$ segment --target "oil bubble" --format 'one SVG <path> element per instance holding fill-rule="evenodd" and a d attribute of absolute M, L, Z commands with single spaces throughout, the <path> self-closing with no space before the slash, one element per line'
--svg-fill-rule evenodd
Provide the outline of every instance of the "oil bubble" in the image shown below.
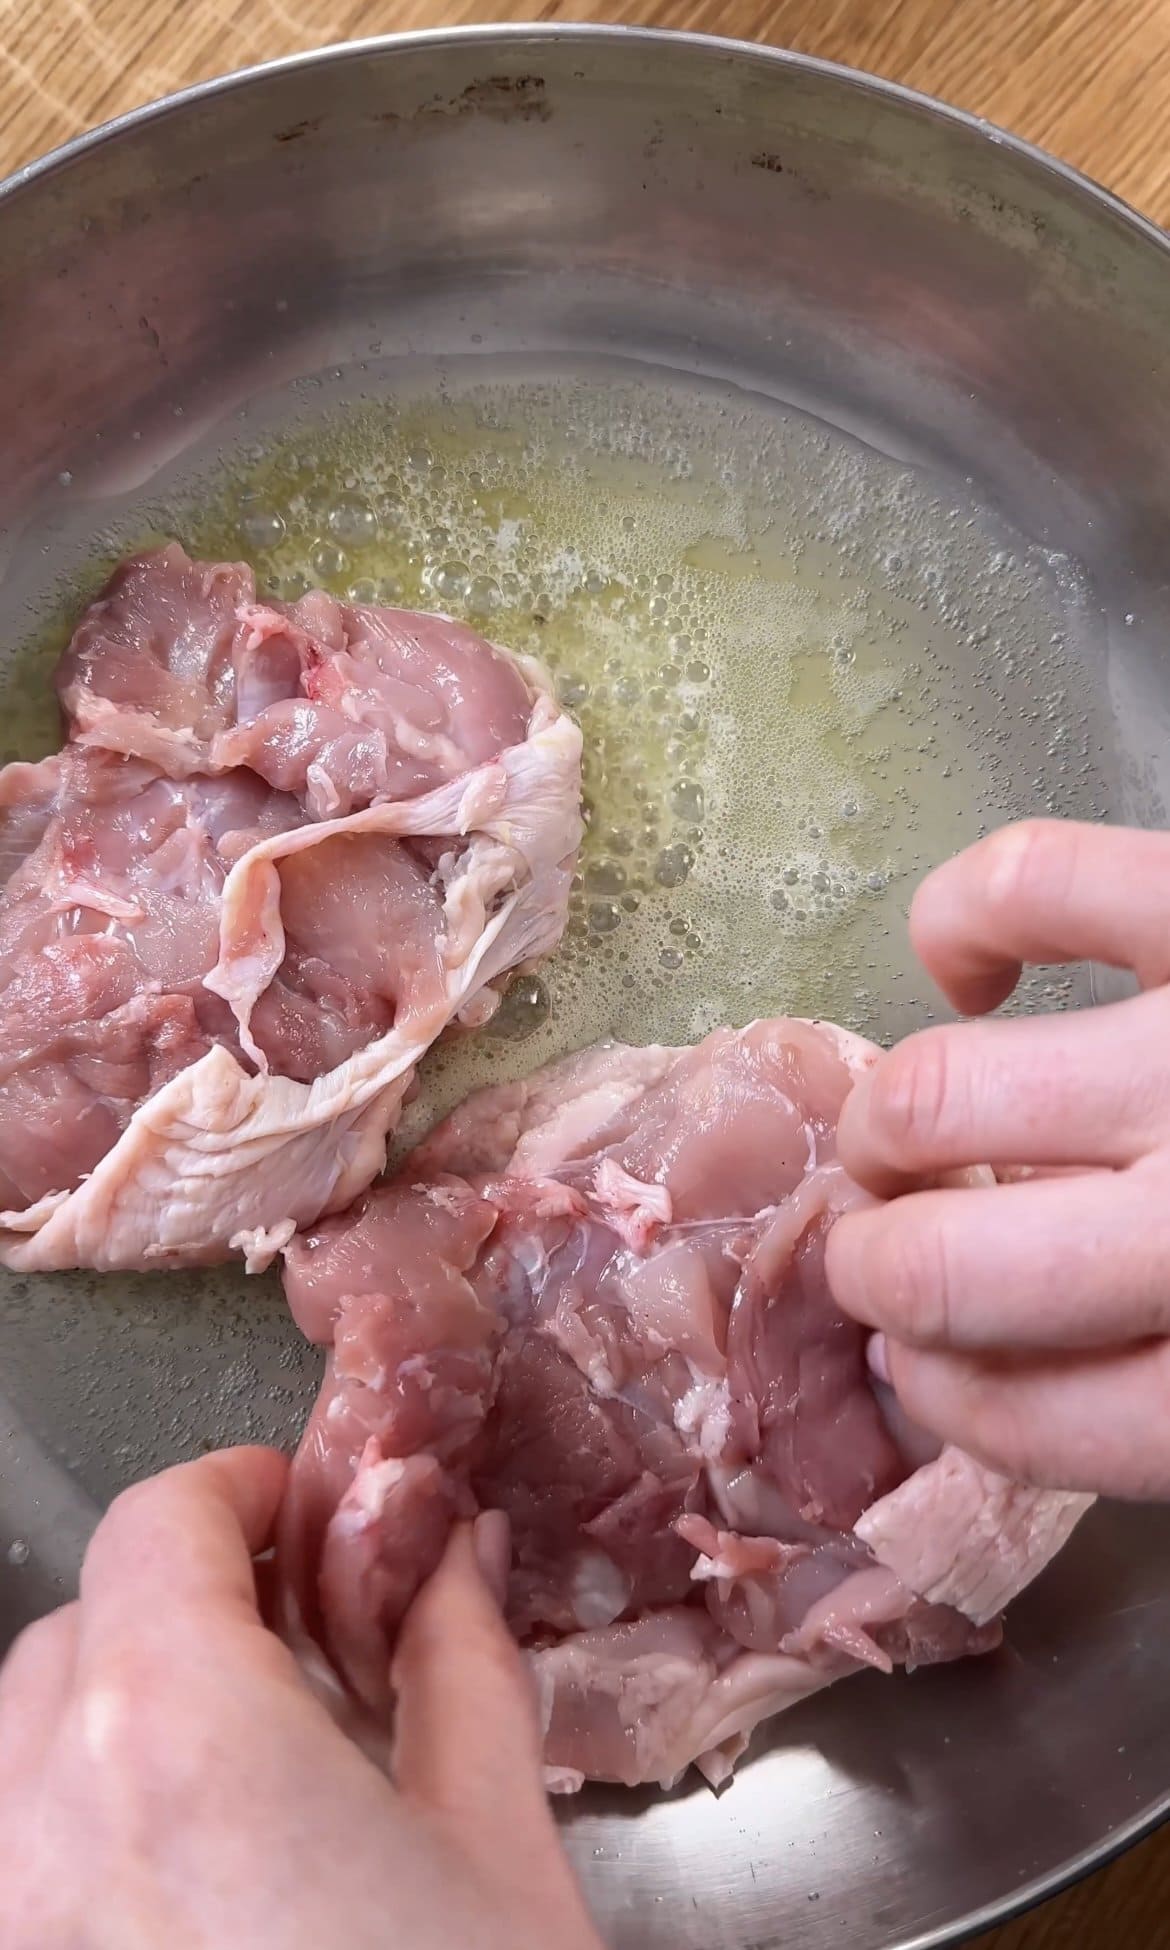
<path fill-rule="evenodd" d="M 691 848 L 683 842 L 676 842 L 661 850 L 655 863 L 654 876 L 659 885 L 668 888 L 677 887 L 685 882 L 695 863 L 695 857 Z"/>
<path fill-rule="evenodd" d="M 253 549 L 261 551 L 277 547 L 286 535 L 286 523 L 282 516 L 271 508 L 254 502 L 243 505 L 240 521 L 240 532 L 246 544 Z"/>
<path fill-rule="evenodd" d="M 377 518 L 372 508 L 365 502 L 357 498 L 338 501 L 331 508 L 327 519 L 330 532 L 337 542 L 346 548 L 367 546 L 376 539 L 378 528 Z"/>
<path fill-rule="evenodd" d="M 586 869 L 584 876 L 585 885 L 593 892 L 604 895 L 616 895 L 622 893 L 626 887 L 628 879 L 626 869 L 617 861 L 604 857 L 591 863 Z"/>
<path fill-rule="evenodd" d="M 488 1025 L 488 1032 L 500 1040 L 524 1041 L 542 1027 L 549 1017 L 551 1005 L 548 991 L 544 983 L 534 975 L 515 977 Z"/>
<path fill-rule="evenodd" d="M 343 575 L 349 566 L 349 559 L 345 552 L 335 543 L 325 538 L 319 538 L 310 551 L 310 563 L 315 574 L 328 581 Z"/>
<path fill-rule="evenodd" d="M 496 581 L 487 575 L 477 574 L 471 578 L 465 599 L 469 613 L 473 616 L 482 617 L 487 615 L 498 606 L 501 596 L 501 591 Z"/>
<path fill-rule="evenodd" d="M 590 686 L 583 678 L 573 673 L 564 673 L 558 677 L 556 686 L 559 699 L 570 710 L 577 708 L 587 700 L 590 694 Z"/>
<path fill-rule="evenodd" d="M 702 786 L 692 780 L 680 780 L 674 785 L 671 795 L 672 809 L 678 817 L 697 823 L 704 817 L 705 805 L 705 797 Z"/>
<path fill-rule="evenodd" d="M 444 602 L 461 603 L 470 591 L 472 579 L 466 565 L 457 561 L 447 560 L 428 571 L 426 578 L 427 587 Z"/>
<path fill-rule="evenodd" d="M 621 924 L 621 910 L 613 900 L 595 900 L 589 904 L 587 922 L 590 933 L 597 936 L 605 936 L 615 931 Z"/>

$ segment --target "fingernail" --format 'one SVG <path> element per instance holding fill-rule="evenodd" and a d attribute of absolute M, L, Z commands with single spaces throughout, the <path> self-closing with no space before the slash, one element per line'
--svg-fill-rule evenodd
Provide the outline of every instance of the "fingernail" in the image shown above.
<path fill-rule="evenodd" d="M 867 1360 L 870 1371 L 878 1381 L 888 1386 L 892 1385 L 889 1364 L 886 1336 L 880 1332 L 871 1336 L 867 1346 Z"/>
<path fill-rule="evenodd" d="M 473 1527 L 473 1547 L 480 1572 L 499 1606 L 503 1609 L 506 1600 L 511 1558 L 510 1524 L 506 1514 L 498 1510 L 486 1510 L 477 1515 Z"/>

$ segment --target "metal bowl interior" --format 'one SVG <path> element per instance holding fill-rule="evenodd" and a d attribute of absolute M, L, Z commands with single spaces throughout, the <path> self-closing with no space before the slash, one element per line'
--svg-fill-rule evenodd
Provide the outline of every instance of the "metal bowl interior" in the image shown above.
<path fill-rule="evenodd" d="M 360 361 L 377 341 L 389 352 L 610 354 L 728 381 L 801 406 L 885 451 L 959 479 L 1035 544 L 1077 558 L 1091 588 L 1109 816 L 1163 824 L 1170 773 L 1170 256 L 1162 236 L 1086 183 L 990 129 L 890 87 L 803 60 L 697 39 L 607 30 L 517 30 L 429 36 L 339 49 L 192 92 L 88 138 L 13 179 L 0 194 L 0 418 L 6 434 L 0 497 L 0 642 L 18 644 L 73 566 L 77 515 L 62 515 L 62 477 L 93 528 L 148 493 L 154 471 L 277 382 Z M 588 1792 L 565 1812 L 565 1833 L 608 1939 L 620 1947 L 887 1950 L 948 1943 L 1101 1860 L 1170 1810 L 1170 1519 L 1164 1511 L 1101 1509 L 1013 1616 L 1009 1651 L 974 1668 L 850 1683 L 790 1714 L 720 1798 L 689 1784 L 671 1795 Z M 292 1435 L 312 1376 L 271 1290 L 183 1277 L 164 1291 L 141 1283 L 6 1279 L 0 1295 L 8 1408 L 0 1420 L 5 1543 L 0 1620 L 9 1632 L 67 1589 L 98 1506 L 130 1475 L 217 1435 Z"/>

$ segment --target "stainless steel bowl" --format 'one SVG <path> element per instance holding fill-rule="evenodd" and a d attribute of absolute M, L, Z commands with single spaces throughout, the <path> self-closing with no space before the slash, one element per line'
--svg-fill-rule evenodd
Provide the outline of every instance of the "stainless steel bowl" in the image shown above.
<path fill-rule="evenodd" d="M 1096 188 L 995 130 L 893 87 L 809 61 L 747 47 L 617 30 L 487 30 L 356 45 L 235 77 L 144 110 L 20 173 L 0 191 L 0 641 L 15 645 L 51 600 L 82 521 L 147 498 L 153 472 L 188 439 L 273 382 L 391 350 L 613 352 L 789 398 L 888 451 L 960 476 L 1037 544 L 1078 557 L 1090 578 L 1102 645 L 1094 678 L 1107 706 L 1103 764 L 1111 816 L 1162 823 L 1170 774 L 1170 266 L 1164 237 Z M 975 1668 L 846 1685 L 791 1714 L 727 1793 L 587 1794 L 567 1814 L 565 1832 L 609 1939 L 632 1950 L 920 1947 L 951 1942 L 1102 1860 L 1170 1811 L 1170 1521 L 1164 1511 L 1101 1509 L 1012 1620 L 1011 1651 Z M 160 1286 L 7 1279 L 0 1297 L 7 1410 L 0 1421 L 4 1516 L 3 1621 L 8 1630 L 67 1590 L 96 1510 L 129 1474 L 230 1434 L 291 1435 L 312 1376 L 272 1292 L 186 1279 Z"/>

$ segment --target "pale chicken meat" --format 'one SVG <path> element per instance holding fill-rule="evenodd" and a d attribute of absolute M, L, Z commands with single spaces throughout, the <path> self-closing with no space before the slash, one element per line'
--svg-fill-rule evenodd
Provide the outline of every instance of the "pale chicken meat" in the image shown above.
<path fill-rule="evenodd" d="M 388 1137 L 421 1056 L 450 1024 L 485 1021 L 510 973 L 551 951 L 563 931 L 579 832 L 580 738 L 539 671 L 444 617 L 341 603 L 316 591 L 287 606 L 260 602 L 246 567 L 194 562 L 177 545 L 124 563 L 81 621 L 57 671 L 67 742 L 56 756 L 0 771 L 0 850 L 8 877 L 0 901 L 0 1262 L 26 1269 L 206 1263 L 237 1253 L 258 1268 L 302 1225 L 348 1204 L 382 1169 Z"/>
<path fill-rule="evenodd" d="M 713 1034 L 695 1049 L 603 1047 L 471 1098 L 357 1207 L 299 1235 L 286 1249 L 285 1290 L 301 1330 L 328 1349 L 325 1381 L 296 1457 L 278 1540 L 281 1625 L 311 1667 L 333 1674 L 338 1708 L 371 1736 L 392 1726 L 391 1655 L 399 1623 L 455 1519 L 489 1507 L 507 1512 L 513 1541 L 506 1612 L 531 1664 L 542 1706 L 549 1786 L 571 1790 L 587 1779 L 669 1783 L 695 1762 L 714 1783 L 727 1777 L 755 1725 L 848 1672 L 953 1659 L 999 1643 L 999 1612 L 1061 1546 L 1089 1501 L 1016 1486 L 906 1428 L 868 1376 L 864 1331 L 836 1312 L 823 1275 L 825 1237 L 838 1215 L 864 1198 L 835 1159 L 837 1114 L 871 1047 L 829 1026 L 780 1019 Z"/>

